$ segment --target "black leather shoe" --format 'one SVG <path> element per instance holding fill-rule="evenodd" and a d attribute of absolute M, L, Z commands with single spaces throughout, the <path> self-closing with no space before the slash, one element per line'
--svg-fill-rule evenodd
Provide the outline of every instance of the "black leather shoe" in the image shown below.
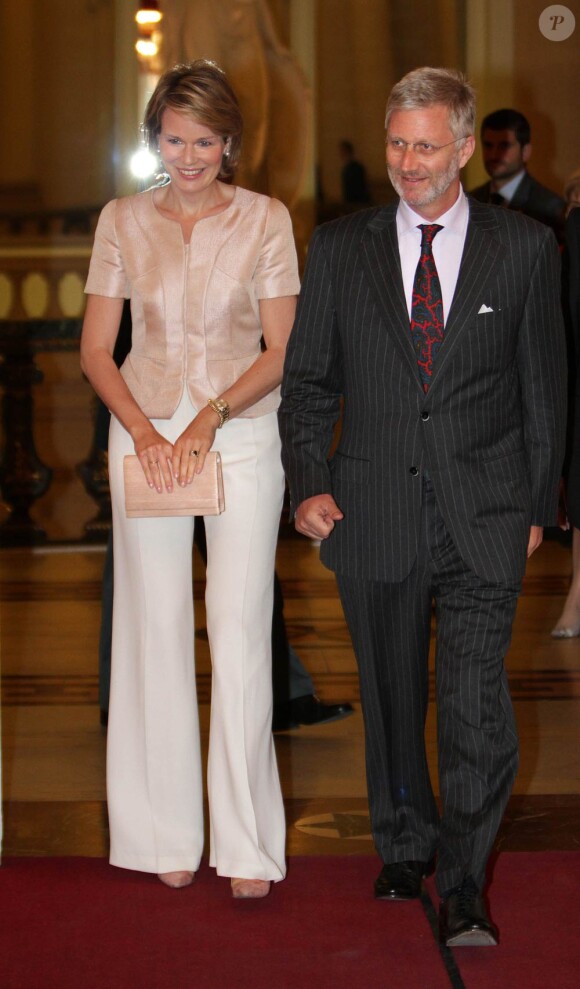
<path fill-rule="evenodd" d="M 304 725 L 318 725 L 342 719 L 354 713 L 354 709 L 351 703 L 331 704 L 325 704 L 314 695 L 306 695 L 289 701 L 285 706 L 275 706 L 274 710 L 272 731 L 276 732 L 288 730 Z"/>
<path fill-rule="evenodd" d="M 489 919 L 482 895 L 471 877 L 467 877 L 460 886 L 443 899 L 440 909 L 439 936 L 441 942 L 450 948 L 465 946 L 496 946 L 499 942 L 499 933 L 497 928 Z"/>
<path fill-rule="evenodd" d="M 411 860 L 395 863 L 385 864 L 374 885 L 374 894 L 376 899 L 403 900 L 415 899 L 420 896 L 422 879 L 432 871 L 432 863 L 422 861 Z"/>

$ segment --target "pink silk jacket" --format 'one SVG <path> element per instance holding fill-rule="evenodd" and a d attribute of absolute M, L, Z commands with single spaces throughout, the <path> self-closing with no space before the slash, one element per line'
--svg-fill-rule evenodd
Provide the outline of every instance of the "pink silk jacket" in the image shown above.
<path fill-rule="evenodd" d="M 120 372 L 143 412 L 150 418 L 172 418 L 186 385 L 193 404 L 198 410 L 233 384 L 260 356 L 262 333 L 259 315 L 259 299 L 297 295 L 299 288 L 297 261 L 290 217 L 285 205 L 274 199 L 237 187 L 228 209 L 197 221 L 188 244 L 184 243 L 180 224 L 161 215 L 154 204 L 153 189 L 107 203 L 99 217 L 85 293 L 131 300 L 132 348 Z M 277 388 L 241 414 L 250 418 L 274 411 L 280 402 Z"/>

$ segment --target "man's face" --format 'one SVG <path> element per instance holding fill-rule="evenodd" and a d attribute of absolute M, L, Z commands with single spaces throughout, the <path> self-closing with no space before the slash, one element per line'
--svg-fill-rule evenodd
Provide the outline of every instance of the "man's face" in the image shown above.
<path fill-rule="evenodd" d="M 530 144 L 522 146 L 517 140 L 513 130 L 498 130 L 484 129 L 482 133 L 482 153 L 484 166 L 488 174 L 499 186 L 506 183 L 523 169 L 532 149 Z"/>
<path fill-rule="evenodd" d="M 389 121 L 386 148 L 386 158 L 389 177 L 397 193 L 407 204 L 424 218 L 430 220 L 436 219 L 449 209 L 457 200 L 460 186 L 459 171 L 474 152 L 474 139 L 471 135 L 459 141 L 450 129 L 448 108 L 440 103 L 422 109 L 393 111 Z"/>

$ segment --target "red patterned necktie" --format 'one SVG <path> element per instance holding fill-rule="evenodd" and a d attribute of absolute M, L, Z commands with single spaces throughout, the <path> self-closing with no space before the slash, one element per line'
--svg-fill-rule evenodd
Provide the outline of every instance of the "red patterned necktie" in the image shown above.
<path fill-rule="evenodd" d="M 432 251 L 432 241 L 442 226 L 437 224 L 419 225 L 422 234 L 421 253 L 414 280 L 412 296 L 411 321 L 411 334 L 424 392 L 428 391 L 433 369 L 433 365 L 444 333 L 443 305 L 441 287 Z"/>

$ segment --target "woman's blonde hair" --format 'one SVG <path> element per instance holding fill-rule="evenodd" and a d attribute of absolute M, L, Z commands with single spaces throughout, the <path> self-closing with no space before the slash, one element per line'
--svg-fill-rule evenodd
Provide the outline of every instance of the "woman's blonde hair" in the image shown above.
<path fill-rule="evenodd" d="M 208 127 L 228 143 L 227 152 L 223 157 L 220 176 L 226 178 L 232 176 L 240 160 L 243 126 L 243 119 L 237 98 L 223 70 L 214 62 L 204 59 L 198 59 L 189 63 L 177 65 L 162 75 L 147 105 L 142 126 L 145 141 L 151 151 L 156 151 L 160 132 L 163 113 L 168 107 L 178 112 L 191 114 L 200 123 Z"/>

